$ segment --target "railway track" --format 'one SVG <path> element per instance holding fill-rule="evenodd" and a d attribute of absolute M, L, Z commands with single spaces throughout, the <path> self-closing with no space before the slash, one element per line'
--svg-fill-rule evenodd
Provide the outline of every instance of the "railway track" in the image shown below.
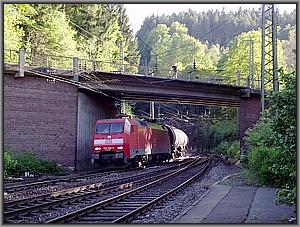
<path fill-rule="evenodd" d="M 69 182 L 78 180 L 80 178 L 95 178 L 99 176 L 104 173 L 112 173 L 120 171 L 120 170 L 131 171 L 131 170 L 125 168 L 117 168 L 105 170 L 101 170 L 101 172 L 97 171 L 93 171 L 83 174 L 79 174 L 73 177 L 65 176 L 58 177 L 55 179 L 29 182 L 24 184 L 24 182 L 20 183 L 21 182 L 15 183 L 5 183 L 4 191 L 8 193 L 12 193 L 20 191 L 22 191 L 25 189 L 32 189 L 36 188 L 52 186 L 62 182 Z"/>
<path fill-rule="evenodd" d="M 96 183 L 91 184 L 46 194 L 25 199 L 7 202 L 4 203 L 4 215 L 5 223 L 22 223 L 24 216 L 33 215 L 37 215 L 41 212 L 51 212 L 51 210 L 57 210 L 58 206 L 62 208 L 71 205 L 75 203 L 80 203 L 82 200 L 87 201 L 92 200 L 94 201 L 99 200 L 105 196 L 109 195 L 112 196 L 118 194 L 122 191 L 153 181 L 158 177 L 162 177 L 167 174 L 174 171 L 179 168 L 184 168 L 184 166 L 189 165 L 191 161 L 166 168 L 146 173 L 124 178 L 119 179 L 111 181 Z"/>
<path fill-rule="evenodd" d="M 132 171 L 138 171 L 142 169 L 138 168 L 134 168 L 130 169 L 124 168 L 120 168 L 116 169 L 102 172 L 96 171 L 98 172 L 94 171 L 89 173 L 76 175 L 77 176 L 69 177 L 67 176 L 59 177 L 56 179 L 47 180 L 30 182 L 28 183 L 16 183 L 18 184 L 10 183 L 5 183 L 4 188 L 4 192 L 7 193 L 14 193 L 26 190 L 30 190 L 50 187 L 57 186 L 63 183 L 77 182 L 78 183 L 80 179 L 91 180 L 100 176 L 104 173 L 108 174 L 121 172 L 120 171 L 120 170 L 129 172 Z"/>
<path fill-rule="evenodd" d="M 162 202 L 173 194 L 179 191 L 185 187 L 195 179 L 204 173 L 211 163 L 211 157 L 204 160 L 198 160 L 191 164 L 174 172 L 163 175 L 159 178 L 143 185 L 113 197 L 86 207 L 76 211 L 48 221 L 45 223 L 69 223 L 73 224 L 82 223 L 122 223 L 127 222 L 134 217 L 144 212 L 157 204 Z"/>

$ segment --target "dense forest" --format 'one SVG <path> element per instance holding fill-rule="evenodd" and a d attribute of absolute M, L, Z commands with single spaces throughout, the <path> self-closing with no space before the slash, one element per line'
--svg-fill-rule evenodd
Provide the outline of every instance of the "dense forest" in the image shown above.
<path fill-rule="evenodd" d="M 261 34 L 260 26 L 261 16 L 261 12 L 247 9 L 242 11 L 241 7 L 237 12 L 229 12 L 214 10 L 209 10 L 206 12 L 196 12 L 191 9 L 186 12 L 174 13 L 171 15 L 153 16 L 145 18 L 143 24 L 137 34 L 142 65 L 148 65 L 153 68 L 157 66 L 160 71 L 164 72 L 169 71 L 172 64 L 177 64 L 179 69 L 186 75 L 189 71 L 193 73 L 192 78 L 209 79 L 208 76 L 216 75 L 224 80 L 228 80 L 232 83 L 238 83 L 237 78 L 238 74 L 243 84 L 249 74 L 249 61 L 250 49 L 249 40 L 253 40 L 253 44 L 254 66 L 253 66 L 255 85 L 258 86 L 260 76 Z M 291 13 L 284 12 L 283 14 L 278 15 L 278 57 L 279 65 L 289 70 L 295 63 L 295 54 L 292 53 L 295 48 L 295 36 L 296 10 Z"/>
<path fill-rule="evenodd" d="M 80 58 L 91 59 L 107 63 L 102 66 L 102 69 L 110 71 L 120 67 L 120 64 L 129 65 L 128 71 L 137 71 L 137 67 L 139 63 L 139 55 L 137 41 L 133 36 L 123 5 L 115 4 L 4 4 L 4 49 L 17 49 L 23 48 L 27 53 L 37 53 L 41 55 L 57 55 L 73 57 L 76 56 Z M 120 47 L 123 51 L 123 62 L 121 62 Z M 33 62 L 38 65 L 40 62 Z"/>
<path fill-rule="evenodd" d="M 4 49 L 9 50 L 18 50 L 22 47 L 27 53 L 43 55 L 76 56 L 83 59 L 92 59 L 102 62 L 101 69 L 111 71 L 120 70 L 123 64 L 125 71 L 129 72 L 165 76 L 173 76 L 171 66 L 177 64 L 178 78 L 194 78 L 204 80 L 216 79 L 230 83 L 245 85 L 249 72 L 250 40 L 253 40 L 253 50 L 254 60 L 252 68 L 256 87 L 258 85 L 260 76 L 260 64 L 261 32 L 259 27 L 261 15 L 260 11 L 240 9 L 236 12 L 229 12 L 214 10 L 209 10 L 205 12 L 196 12 L 191 9 L 186 12 L 182 12 L 159 16 L 153 15 L 144 19 L 143 24 L 135 36 L 132 32 L 126 10 L 122 4 L 4 4 Z M 295 23 L 296 11 L 289 13 L 285 12 L 278 16 L 278 57 L 279 65 L 289 69 L 295 65 L 295 54 L 296 40 Z M 43 65 L 42 56 L 33 60 L 35 65 Z M 13 57 L 6 50 L 5 55 L 6 60 Z M 52 66 L 55 66 L 56 62 L 52 62 Z"/>
<path fill-rule="evenodd" d="M 210 44 L 217 44 L 226 47 L 232 39 L 243 32 L 247 32 L 252 30 L 256 30 L 259 28 L 261 21 L 261 11 L 240 8 L 237 12 L 225 12 L 224 9 L 220 12 L 219 10 L 209 10 L 206 12 L 197 12 L 191 9 L 186 12 L 173 13 L 172 15 L 165 15 L 159 16 L 153 15 L 150 17 L 145 18 L 144 22 L 141 28 L 138 32 L 138 35 L 143 35 L 147 31 L 154 29 L 159 24 L 165 24 L 169 27 L 174 22 L 178 22 L 185 25 L 188 29 L 188 34 L 198 39 L 203 42 L 207 42 Z M 294 26 L 296 23 L 295 19 L 296 17 L 296 11 L 289 13 L 285 12 L 278 15 L 279 34 L 278 35 L 279 39 L 288 39 L 288 32 L 285 28 L 289 25 Z"/>

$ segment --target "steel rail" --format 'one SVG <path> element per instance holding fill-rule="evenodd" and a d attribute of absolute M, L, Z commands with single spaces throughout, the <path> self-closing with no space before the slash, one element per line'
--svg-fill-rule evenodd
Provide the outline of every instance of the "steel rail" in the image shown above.
<path fill-rule="evenodd" d="M 4 191 L 6 192 L 10 192 L 10 193 L 24 190 L 25 189 L 32 189 L 36 187 L 40 187 L 44 185 L 47 186 L 54 184 L 58 182 L 69 182 L 75 180 L 79 178 L 84 178 L 89 177 L 91 178 L 96 177 L 104 173 L 112 173 L 117 172 L 124 169 L 114 169 L 112 170 L 104 171 L 99 173 L 99 171 L 91 171 L 90 173 L 82 174 L 72 177 L 64 177 L 66 176 L 59 177 L 59 179 L 48 180 L 29 182 L 31 183 L 13 185 L 4 187 Z"/>
<path fill-rule="evenodd" d="M 95 171 L 91 172 L 92 173 L 80 175 L 69 178 L 64 177 L 64 178 L 57 179 L 46 181 L 41 181 L 20 185 L 15 185 L 10 187 L 4 188 L 5 193 L 6 192 L 10 192 L 10 190 L 12 190 L 16 189 L 17 190 L 12 192 L 15 192 L 20 191 L 26 189 L 32 189 L 37 187 L 48 186 L 55 185 L 56 183 L 76 181 L 81 178 L 85 178 L 90 179 L 95 178 L 99 176 L 104 173 L 109 173 L 107 174 L 113 173 L 117 173 L 120 171 L 118 170 L 112 170 L 114 171 L 103 172 L 99 173 L 99 172 L 95 173 Z M 147 173 L 142 173 L 136 176 L 142 175 L 147 174 L 149 174 L 170 169 L 176 168 L 189 163 L 191 161 L 189 160 L 188 159 L 187 163 L 179 163 L 176 165 L 169 167 L 164 168 L 166 169 L 159 170 L 155 170 L 151 172 Z M 43 195 L 31 197 L 28 197 L 28 199 L 34 199 L 41 196 L 51 196 L 51 195 L 56 192 L 51 192 L 47 193 L 44 193 Z M 5 202 L 5 204 L 7 204 L 11 202 L 15 202 L 27 200 L 25 199 L 21 199 L 19 200 L 14 200 Z M 128 180 L 130 177 L 124 177 L 126 178 L 121 178 L 116 180 L 112 180 L 115 182 L 116 181 Z M 128 171 L 135 171 L 138 169 L 132 169 Z M 110 182 L 109 180 L 108 182 L 104 182 L 106 183 Z M 131 176 L 131 177 L 135 177 L 135 176 Z"/>
<path fill-rule="evenodd" d="M 156 204 L 161 202 L 177 192 L 178 192 L 189 185 L 189 184 L 205 172 L 209 166 L 211 162 L 211 159 L 208 159 L 207 163 L 204 165 L 198 173 L 179 185 L 179 186 L 164 194 L 148 203 L 125 215 L 113 221 L 112 223 L 121 223 L 125 222 L 129 219 L 137 215 L 150 208 Z"/>
<path fill-rule="evenodd" d="M 55 185 L 56 183 L 65 182 L 69 182 L 78 180 L 78 178 L 94 178 L 99 176 L 104 173 L 116 173 L 120 171 L 121 170 L 131 171 L 135 171 L 139 169 L 140 168 L 125 169 L 127 168 L 112 168 L 114 169 L 110 169 L 99 172 L 99 170 L 95 171 L 92 171 L 88 173 L 82 174 L 76 176 L 70 177 L 69 178 L 65 176 L 59 177 L 59 179 L 48 180 L 40 181 L 36 181 L 24 184 L 20 184 L 8 186 L 4 187 L 4 192 L 12 193 L 24 190 L 25 189 L 33 189 L 37 187 L 48 186 Z"/>
<path fill-rule="evenodd" d="M 157 184 L 158 184 L 162 183 L 179 174 L 197 165 L 205 163 L 209 160 L 207 159 L 203 160 L 200 160 L 202 161 L 197 160 L 189 165 L 181 169 L 167 175 L 159 179 L 158 179 L 139 187 L 132 190 L 116 196 L 112 198 L 96 203 L 92 205 L 79 210 L 48 221 L 45 223 L 66 223 L 79 218 L 101 208 L 111 205 L 142 191 L 148 188 L 151 188 Z"/>
<path fill-rule="evenodd" d="M 122 190 L 136 186 L 140 184 L 154 180 L 158 177 L 161 177 L 168 174 L 174 169 L 179 168 L 184 168 L 185 165 L 189 165 L 191 161 L 190 162 L 182 163 L 178 165 L 167 168 L 154 171 L 129 177 L 118 179 L 114 181 L 109 181 L 105 182 L 95 183 L 88 185 L 77 187 L 56 192 L 49 193 L 48 195 L 44 195 L 26 199 L 25 200 L 15 201 L 5 203 L 5 207 L 4 216 L 6 220 L 13 217 L 15 218 L 23 214 L 35 212 L 39 211 L 46 208 L 48 209 L 55 206 L 68 203 L 75 202 L 84 198 L 104 195 L 110 192 Z M 163 172 L 162 174 L 158 175 L 155 173 L 159 173 Z M 146 179 L 139 179 L 142 177 Z"/>

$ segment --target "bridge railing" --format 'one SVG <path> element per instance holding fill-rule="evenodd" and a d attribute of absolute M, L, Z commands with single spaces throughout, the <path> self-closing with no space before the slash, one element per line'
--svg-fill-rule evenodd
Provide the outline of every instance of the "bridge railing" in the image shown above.
<path fill-rule="evenodd" d="M 42 54 L 34 52 L 26 52 L 22 50 L 16 50 L 4 49 L 4 62 L 6 63 L 15 64 L 20 66 L 20 62 L 22 62 L 23 66 L 30 66 L 43 73 L 50 73 L 56 72 L 57 74 L 62 73 L 72 75 L 76 72 L 77 73 L 93 71 L 99 70 L 102 71 L 118 73 L 127 73 L 173 79 L 182 79 L 199 81 L 220 84 L 229 84 L 250 87 L 250 82 L 249 78 L 242 79 L 237 76 L 230 77 L 222 75 L 216 71 L 192 70 L 191 71 L 185 70 L 161 69 L 154 69 L 150 67 L 131 64 L 127 63 L 121 64 L 120 61 L 102 61 L 98 60 L 64 56 L 49 54 Z M 259 89 L 259 80 L 255 84 L 255 88 Z"/>

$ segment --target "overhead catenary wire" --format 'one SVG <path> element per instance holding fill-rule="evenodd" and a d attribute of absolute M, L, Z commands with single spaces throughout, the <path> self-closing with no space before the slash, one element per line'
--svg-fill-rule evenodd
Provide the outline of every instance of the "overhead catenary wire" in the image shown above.
<path fill-rule="evenodd" d="M 95 37 L 94 35 L 82 28 L 78 25 L 71 21 L 69 21 L 81 30 L 85 32 L 90 35 Z M 210 33 L 211 32 L 215 30 L 223 24 L 227 22 L 230 19 L 228 19 L 225 21 L 221 24 L 220 24 L 213 29 L 202 36 L 203 37 Z M 141 79 L 137 78 L 139 80 L 145 82 L 143 83 L 147 83 L 152 86 L 153 86 L 153 84 L 145 81 Z M 183 105 L 182 103 L 174 98 L 172 99 L 177 102 L 182 105 Z M 150 48 L 152 47 L 150 47 L 137 36 L 140 40 Z M 156 52 L 151 49 L 153 52 L 157 54 Z M 180 47 L 178 48 L 180 48 L 184 47 L 182 46 Z M 97 36 L 96 38 L 98 38 Z"/>
<path fill-rule="evenodd" d="M 69 19 L 69 22 L 81 30 L 88 34 L 92 37 L 99 41 L 103 41 L 99 39 L 100 38 L 95 35 L 91 33 L 85 29 L 80 26 Z M 81 32 L 80 33 L 80 34 L 87 38 L 89 38 L 89 37 L 85 35 Z M 106 61 L 101 61 L 104 62 L 113 63 L 113 62 L 105 60 Z M 117 60 L 121 60 L 119 59 L 114 59 Z"/>
<path fill-rule="evenodd" d="M 25 70 L 25 72 L 32 73 L 37 76 L 40 76 L 49 79 L 53 79 L 56 81 L 67 83 L 72 85 L 80 87 L 96 92 L 105 96 L 108 97 L 112 98 L 116 100 L 121 101 L 119 98 L 111 95 L 109 95 L 99 89 L 96 88 L 89 84 L 72 80 L 70 79 L 62 78 L 58 76 L 43 74 L 45 73 L 40 73 L 35 71 L 29 70 Z"/>
<path fill-rule="evenodd" d="M 147 47 L 149 47 L 147 48 L 155 54 L 154 56 L 156 56 L 160 58 L 163 62 L 166 62 L 161 56 L 154 51 L 152 47 L 151 47 L 145 42 L 137 35 L 135 36 Z"/>
<path fill-rule="evenodd" d="M 98 41 L 98 37 L 97 37 L 89 32 L 78 25 L 70 20 L 69 21 L 69 22 L 81 30 L 85 32 L 91 36 L 96 38 Z M 87 38 L 89 38 L 89 37 L 81 33 L 81 34 Z"/>
<path fill-rule="evenodd" d="M 209 34 L 214 31 L 221 26 L 231 19 L 231 17 L 227 19 L 220 24 L 215 27 L 197 39 L 199 39 L 199 40 L 203 38 Z M 175 48 L 172 49 L 164 52 L 159 53 L 159 55 L 160 55 L 171 52 L 172 51 L 183 48 L 188 46 L 192 46 L 189 44 L 185 44 L 187 45 L 182 45 L 182 46 Z"/>

